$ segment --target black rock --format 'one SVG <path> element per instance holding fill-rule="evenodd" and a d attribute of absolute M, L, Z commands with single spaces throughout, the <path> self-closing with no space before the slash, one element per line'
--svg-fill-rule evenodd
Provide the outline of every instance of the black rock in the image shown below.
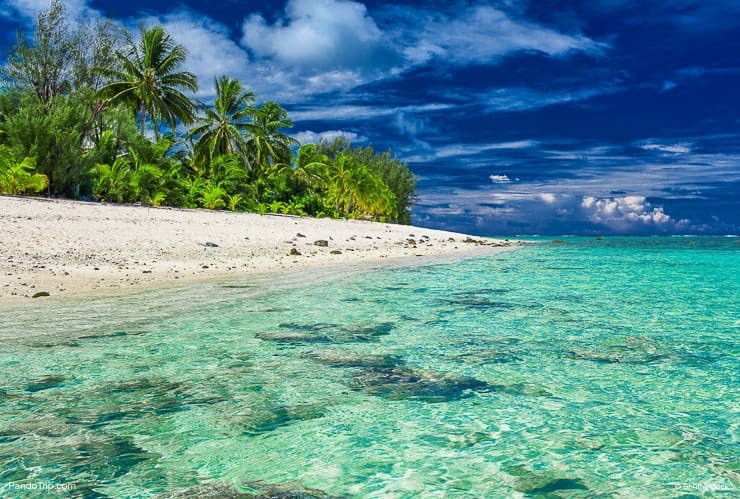
<path fill-rule="evenodd" d="M 270 432 L 298 421 L 304 421 L 321 418 L 325 415 L 326 411 L 325 407 L 309 404 L 304 404 L 290 407 L 286 406 L 279 406 L 264 411 L 260 411 L 252 421 L 247 422 L 244 428 L 245 435 L 257 435 L 263 433 Z"/>
<path fill-rule="evenodd" d="M 369 394 L 393 400 L 402 400 L 407 399 L 428 402 L 448 402 L 473 396 L 476 390 L 483 390 L 488 391 L 492 388 L 486 383 L 477 379 L 464 377 L 460 378 L 450 377 L 442 374 L 399 367 L 392 368 L 370 368 L 357 373 L 350 383 L 350 387 L 355 390 L 361 390 Z"/>
<path fill-rule="evenodd" d="M 257 333 L 256 336 L 262 340 L 271 341 L 279 343 L 298 344 L 323 343 L 329 343 L 333 340 L 327 336 L 310 332 L 290 330 L 286 331 L 266 331 Z"/>
<path fill-rule="evenodd" d="M 255 499 L 331 499 L 333 498 L 322 490 L 309 488 L 305 487 L 299 483 L 293 482 L 277 484 L 272 484 L 259 481 L 254 481 L 243 484 L 257 493 L 248 495 Z"/>
<path fill-rule="evenodd" d="M 219 245 L 215 243 L 211 242 L 206 242 L 204 245 L 204 246 L 209 247 L 219 247 Z"/>
<path fill-rule="evenodd" d="M 322 364 L 330 367 L 343 368 L 351 367 L 366 368 L 392 368 L 401 366 L 405 363 L 402 358 L 392 355 L 366 355 L 356 354 L 342 350 L 317 350 L 308 354 L 308 357 Z"/>
<path fill-rule="evenodd" d="M 55 388 L 63 386 L 64 380 L 63 376 L 54 375 L 50 375 L 28 384 L 25 391 L 33 393 L 48 389 Z"/>
<path fill-rule="evenodd" d="M 198 485 L 165 493 L 155 496 L 156 499 L 249 499 L 254 497 L 254 495 L 240 492 L 233 485 L 227 484 L 200 484 Z"/>
<path fill-rule="evenodd" d="M 328 241 L 326 240 L 317 240 L 312 243 L 316 246 L 323 247 L 328 247 Z"/>

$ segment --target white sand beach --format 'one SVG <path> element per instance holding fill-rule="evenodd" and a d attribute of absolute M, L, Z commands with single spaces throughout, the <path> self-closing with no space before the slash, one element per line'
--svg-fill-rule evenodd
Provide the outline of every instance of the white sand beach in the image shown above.
<path fill-rule="evenodd" d="M 399 225 L 351 220 L 318 219 L 289 216 L 107 204 L 51 199 L 0 196 L 0 304 L 28 300 L 38 293 L 48 293 L 51 299 L 108 290 L 121 290 L 201 279 L 244 275 L 295 268 L 346 265 L 440 255 L 465 255 L 474 252 L 493 252 L 514 244 L 508 241 L 474 238 L 463 234 Z"/>

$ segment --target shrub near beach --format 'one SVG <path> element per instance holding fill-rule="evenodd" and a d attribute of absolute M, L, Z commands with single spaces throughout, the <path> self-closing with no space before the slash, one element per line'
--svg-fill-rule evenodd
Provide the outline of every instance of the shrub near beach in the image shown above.
<path fill-rule="evenodd" d="M 199 87 L 196 77 L 183 69 L 189 54 L 160 26 L 142 27 L 138 33 L 129 33 L 107 20 L 71 24 L 62 2 L 56 0 L 38 16 L 33 34 L 19 32 L 16 46 L 11 49 L 1 73 L 6 84 L 0 93 L 0 156 L 0 193 L 19 194 L 44 191 L 48 196 L 89 199 L 113 202 L 281 213 L 310 216 L 360 218 L 410 224 L 410 207 L 415 195 L 415 178 L 406 165 L 390 152 L 377 153 L 370 147 L 358 148 L 341 138 L 334 142 L 301 145 L 285 132 L 294 125 L 285 109 L 272 100 L 258 103 L 255 94 L 238 81 L 226 75 L 214 77 L 216 94 L 212 102 L 203 102 L 192 97 Z"/>

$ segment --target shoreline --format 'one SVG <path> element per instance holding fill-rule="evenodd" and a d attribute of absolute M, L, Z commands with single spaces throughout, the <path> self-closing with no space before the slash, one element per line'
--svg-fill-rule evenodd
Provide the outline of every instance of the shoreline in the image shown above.
<path fill-rule="evenodd" d="M 225 280 L 302 269 L 332 269 L 344 266 L 355 268 L 416 265 L 439 260 L 450 260 L 488 254 L 516 245 L 513 241 L 477 238 L 464 234 L 418 227 L 365 221 L 328 219 L 181 208 L 162 208 L 42 198 L 0 196 L 0 270 L 0 304 L 26 303 L 133 291 L 206 281 Z M 50 294 L 34 299 L 30 297 L 41 292 Z"/>

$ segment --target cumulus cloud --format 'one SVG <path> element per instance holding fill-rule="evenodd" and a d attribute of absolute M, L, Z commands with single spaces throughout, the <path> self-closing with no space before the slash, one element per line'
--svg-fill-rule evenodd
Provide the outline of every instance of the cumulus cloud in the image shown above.
<path fill-rule="evenodd" d="M 48 10 L 50 6 L 50 0 L 9 0 L 9 5 L 21 14 L 30 18 L 35 18 L 39 11 L 44 10 Z M 98 14 L 95 10 L 90 8 L 88 0 L 65 0 L 63 3 L 68 14 L 73 18 L 79 18 L 83 13 L 88 14 Z M 10 13 L 6 11 L 6 16 Z"/>
<path fill-rule="evenodd" d="M 252 15 L 244 21 L 242 43 L 258 58 L 269 59 L 286 66 L 307 68 L 313 70 L 343 69 L 352 68 L 363 71 L 376 66 L 392 66 L 400 60 L 395 52 L 386 41 L 383 33 L 361 3 L 345 0 L 289 0 L 285 8 L 284 17 L 271 25 L 259 14 Z"/>
<path fill-rule="evenodd" d="M 639 196 L 612 197 L 600 198 L 586 196 L 581 200 L 581 207 L 592 222 L 603 225 L 617 231 L 626 231 L 632 229 L 636 226 L 650 226 L 660 229 L 672 229 L 688 225 L 688 220 L 676 220 L 666 213 L 662 207 L 653 207 L 645 197 Z"/>
<path fill-rule="evenodd" d="M 208 17 L 186 10 L 181 10 L 159 17 L 150 17 L 140 20 L 146 25 L 161 24 L 165 29 L 176 41 L 187 49 L 189 54 L 185 69 L 193 73 L 198 77 L 199 85 L 199 95 L 207 98 L 215 94 L 214 78 L 223 75 L 227 75 L 251 83 L 256 69 L 251 65 L 248 55 L 238 44 L 231 40 L 228 28 Z"/>
<path fill-rule="evenodd" d="M 552 204 L 556 202 L 557 198 L 556 194 L 550 193 L 541 193 L 538 195 L 539 199 L 548 204 Z"/>
<path fill-rule="evenodd" d="M 299 143 L 304 144 L 317 143 L 323 140 L 331 142 L 340 137 L 343 137 L 352 143 L 363 142 L 367 140 L 366 137 L 358 135 L 357 133 L 349 131 L 337 130 L 329 130 L 318 132 L 308 130 L 296 133 L 293 136 Z"/>
<path fill-rule="evenodd" d="M 506 183 L 510 183 L 511 179 L 506 175 L 490 175 L 489 178 L 493 183 L 501 184 Z"/>

